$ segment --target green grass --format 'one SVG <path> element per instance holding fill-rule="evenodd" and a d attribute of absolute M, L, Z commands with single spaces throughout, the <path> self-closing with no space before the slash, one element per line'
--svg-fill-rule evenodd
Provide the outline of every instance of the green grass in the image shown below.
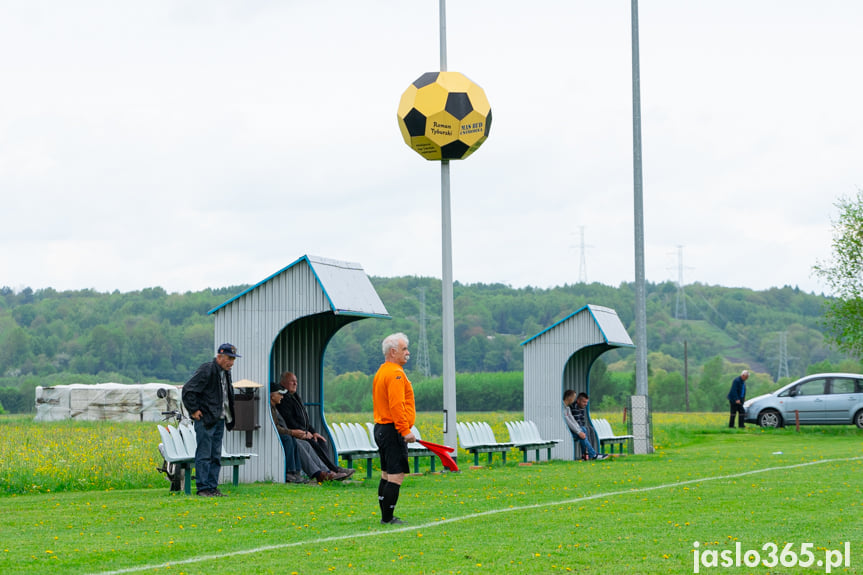
<path fill-rule="evenodd" d="M 832 572 L 863 572 L 863 534 L 860 479 L 863 469 L 862 432 L 848 426 L 769 430 L 726 430 L 716 414 L 655 414 L 656 453 L 601 462 L 555 462 L 521 466 L 514 462 L 471 470 L 466 456 L 459 459 L 463 472 L 407 477 L 396 513 L 411 522 L 404 530 L 380 525 L 376 497 L 377 479 L 319 486 L 256 484 L 224 487 L 228 498 L 205 499 L 169 493 L 167 482 L 156 475 L 156 488 L 76 490 L 12 494 L 0 498 L 4 514 L 0 526 L 0 573 L 90 573 L 153 566 L 141 572 L 186 573 L 557 573 L 693 573 L 693 542 L 699 542 L 701 550 L 760 549 L 767 544 L 815 543 L 816 558 L 851 541 L 851 569 Z M 702 568 L 701 573 L 817 573 L 821 568 Z M 513 414 L 463 414 L 480 421 L 515 419 Z M 8 421 L 0 417 L 0 445 L 10 441 Z M 620 432 L 619 414 L 609 418 Z"/>

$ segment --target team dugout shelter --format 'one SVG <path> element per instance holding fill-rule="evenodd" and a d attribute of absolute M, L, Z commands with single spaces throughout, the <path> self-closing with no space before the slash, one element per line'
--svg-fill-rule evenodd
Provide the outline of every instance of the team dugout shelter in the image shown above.
<path fill-rule="evenodd" d="M 524 419 L 534 421 L 543 439 L 563 439 L 552 450 L 552 459 L 574 459 L 577 445 L 571 439 L 571 434 L 562 417 L 562 393 L 567 389 L 590 394 L 590 373 L 592 365 L 603 353 L 616 348 L 635 348 L 634 344 L 615 311 L 609 308 L 595 305 L 586 305 L 523 342 L 524 366 Z"/>
<path fill-rule="evenodd" d="M 284 483 L 285 469 L 284 452 L 270 412 L 268 383 L 278 380 L 283 372 L 290 371 L 297 375 L 299 393 L 306 405 L 312 425 L 322 434 L 327 435 L 323 386 L 323 359 L 328 342 L 345 325 L 366 318 L 391 318 L 361 265 L 354 263 L 304 255 L 289 265 L 209 311 L 215 318 L 214 336 L 215 347 L 227 341 L 237 346 L 240 356 L 232 370 L 232 380 L 237 383 L 245 380 L 260 383 L 262 387 L 235 387 L 235 429 L 225 434 L 224 445 L 227 452 L 249 452 L 257 454 L 239 468 L 241 482 L 271 481 Z M 220 481 L 230 481 L 231 470 L 223 468 Z M 328 438 L 332 450 L 335 442 Z"/>

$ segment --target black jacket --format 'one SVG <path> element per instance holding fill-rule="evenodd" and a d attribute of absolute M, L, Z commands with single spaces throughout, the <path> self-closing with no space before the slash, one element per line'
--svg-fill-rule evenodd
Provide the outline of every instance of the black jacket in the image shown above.
<path fill-rule="evenodd" d="M 298 429 L 312 433 L 316 433 L 315 429 L 311 426 L 307 411 L 298 393 L 287 393 L 283 398 L 277 409 L 284 419 L 289 429 Z"/>
<path fill-rule="evenodd" d="M 214 358 L 212 361 L 202 364 L 184 385 L 182 391 L 182 401 L 189 415 L 199 410 L 202 412 L 202 420 L 206 428 L 211 427 L 219 421 L 223 402 L 220 377 L 221 368 Z M 226 429 L 231 430 L 234 426 L 234 395 L 230 371 L 226 371 L 228 402 L 230 413 L 230 423 L 226 423 Z"/>
<path fill-rule="evenodd" d="M 736 402 L 738 399 L 742 404 L 745 400 L 746 390 L 745 382 L 740 375 L 733 380 L 732 385 L 728 394 L 727 397 L 730 402 Z"/>

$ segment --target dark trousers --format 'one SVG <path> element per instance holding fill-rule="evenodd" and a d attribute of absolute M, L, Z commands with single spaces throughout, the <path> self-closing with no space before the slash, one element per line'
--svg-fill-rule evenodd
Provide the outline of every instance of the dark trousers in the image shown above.
<path fill-rule="evenodd" d="M 316 438 L 307 441 L 318 456 L 322 463 L 328 467 L 332 471 L 338 471 L 339 466 L 334 463 L 331 458 L 328 445 L 327 443 Z"/>
<path fill-rule="evenodd" d="M 745 410 L 742 403 L 737 403 L 733 401 L 730 401 L 730 410 L 729 429 L 734 427 L 735 414 L 737 414 L 738 422 L 738 427 L 742 428 L 746 426 L 744 426 L 744 422 Z"/>
<path fill-rule="evenodd" d="M 195 471 L 196 487 L 199 492 L 217 489 L 221 465 L 222 441 L 225 427 L 224 420 L 220 420 L 210 428 L 206 427 L 201 419 L 195 421 L 194 425 L 196 436 Z"/>
<path fill-rule="evenodd" d="M 296 439 L 289 435 L 279 435 L 282 444 L 285 457 L 285 473 L 300 473 L 301 469 L 301 463 L 299 453 L 296 444 Z"/>

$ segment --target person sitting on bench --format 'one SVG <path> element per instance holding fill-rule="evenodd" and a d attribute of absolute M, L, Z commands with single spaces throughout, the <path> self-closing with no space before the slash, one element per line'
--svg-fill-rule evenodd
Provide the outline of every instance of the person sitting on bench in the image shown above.
<path fill-rule="evenodd" d="M 280 413 L 278 412 L 277 407 L 282 400 L 285 390 L 278 384 L 272 383 L 270 386 L 270 402 L 271 414 L 279 435 L 283 448 L 286 462 L 285 471 L 285 483 L 308 483 L 308 481 L 301 477 L 301 466 L 300 455 L 297 447 L 295 438 L 291 436 L 290 431 Z"/>
<path fill-rule="evenodd" d="M 333 462 L 329 452 L 329 447 L 326 439 L 313 428 L 306 408 L 298 392 L 298 381 L 296 375 L 291 372 L 284 372 L 280 379 L 280 385 L 287 391 L 282 402 L 277 405 L 277 409 L 284 419 L 292 434 L 298 442 L 306 442 L 314 451 L 320 461 L 334 474 L 345 474 L 346 478 L 350 477 L 355 470 L 342 467 Z"/>
<path fill-rule="evenodd" d="M 563 397 L 563 416 L 565 421 L 575 440 L 581 445 L 583 452 L 587 454 L 587 459 L 595 460 L 608 458 L 607 454 L 597 454 L 587 438 L 586 429 L 586 407 L 589 399 L 586 393 L 580 393 L 577 399 L 575 391 L 570 389 L 565 391 Z M 576 419 L 571 406 L 575 403 L 577 407 L 577 411 L 580 415 L 580 421 Z"/>
<path fill-rule="evenodd" d="M 307 441 L 301 441 L 302 430 L 290 428 L 277 408 L 287 393 L 286 389 L 277 383 L 270 383 L 271 409 L 272 415 L 287 455 L 288 445 L 293 441 L 302 470 L 311 478 L 320 483 L 325 481 L 342 480 L 348 477 L 347 473 L 329 471 L 326 466 L 318 456 Z M 289 478 L 286 474 L 286 482 L 292 482 Z"/>

